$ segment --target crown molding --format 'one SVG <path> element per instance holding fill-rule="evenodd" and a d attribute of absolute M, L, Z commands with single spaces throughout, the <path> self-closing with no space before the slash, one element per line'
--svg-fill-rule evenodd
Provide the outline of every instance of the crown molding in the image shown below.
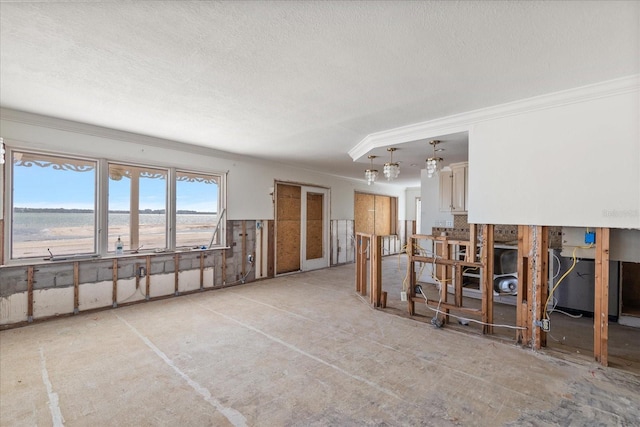
<path fill-rule="evenodd" d="M 640 74 L 637 74 L 603 82 L 533 97 L 436 119 L 369 134 L 351 149 L 348 153 L 354 161 L 359 160 L 373 149 L 388 146 L 460 132 L 469 131 L 472 125 L 481 122 L 524 113 L 606 97 L 637 91 L 640 87 Z"/>

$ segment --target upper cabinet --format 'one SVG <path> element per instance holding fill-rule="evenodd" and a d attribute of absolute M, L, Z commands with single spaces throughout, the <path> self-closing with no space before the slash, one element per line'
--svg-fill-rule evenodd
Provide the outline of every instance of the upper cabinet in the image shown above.
<path fill-rule="evenodd" d="M 439 189 L 440 207 L 440 211 L 444 212 L 461 213 L 466 213 L 467 210 L 468 188 L 467 182 L 468 162 L 451 164 L 451 170 L 444 170 L 440 172 L 440 185 Z"/>

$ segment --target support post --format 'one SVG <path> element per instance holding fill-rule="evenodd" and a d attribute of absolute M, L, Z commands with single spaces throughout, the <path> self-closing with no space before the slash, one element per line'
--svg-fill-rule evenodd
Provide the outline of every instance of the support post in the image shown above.
<path fill-rule="evenodd" d="M 113 262 L 112 269 L 112 278 L 113 282 L 112 295 L 112 304 L 113 308 L 117 308 L 117 297 L 118 297 L 117 293 L 118 271 L 118 262 L 117 258 L 114 258 L 112 262 Z"/>
<path fill-rule="evenodd" d="M 412 235 L 407 241 L 407 247 L 406 251 L 408 255 L 407 264 L 407 273 L 409 277 L 409 289 L 406 290 L 407 294 L 407 304 L 408 314 L 412 317 L 415 313 L 415 298 L 416 296 L 415 291 L 417 279 L 415 269 L 415 262 L 413 259 L 414 251 L 413 246 L 414 242 L 414 238 Z"/>
<path fill-rule="evenodd" d="M 78 315 L 79 311 L 79 264 L 77 261 L 73 263 L 74 285 L 74 309 L 73 313 Z"/>
<path fill-rule="evenodd" d="M 199 269 L 200 274 L 199 275 L 199 279 L 200 289 L 202 290 L 204 287 L 204 254 L 202 251 L 200 254 L 199 260 L 200 264 Z"/>
<path fill-rule="evenodd" d="M 531 252 L 529 260 L 529 266 L 530 290 L 529 295 L 530 299 L 528 302 L 531 312 L 531 334 L 532 348 L 536 350 L 546 346 L 547 334 L 535 323 L 543 320 L 546 316 L 546 303 L 548 296 L 548 228 L 540 226 L 532 226 L 530 229 L 530 242 Z"/>
<path fill-rule="evenodd" d="M 477 240 L 477 224 L 469 224 L 469 231 L 470 235 L 469 240 L 470 243 L 467 251 L 467 255 L 466 260 L 469 262 L 476 262 Z"/>
<path fill-rule="evenodd" d="M 372 234 L 370 242 L 370 278 L 371 286 L 370 301 L 374 307 L 380 307 L 382 288 L 382 255 L 381 257 L 382 249 L 382 236 Z"/>
<path fill-rule="evenodd" d="M 609 252 L 610 228 L 596 228 L 595 278 L 594 324 L 594 359 L 604 366 L 608 366 L 608 316 L 609 272 Z"/>
<path fill-rule="evenodd" d="M 174 292 L 176 296 L 179 295 L 179 264 L 180 258 L 179 254 L 175 254 L 174 259 Z"/>
<path fill-rule="evenodd" d="M 483 322 L 489 324 L 493 323 L 493 288 L 494 266 L 494 224 L 486 224 L 482 226 L 482 280 L 482 316 Z M 493 326 L 487 325 L 483 325 L 483 334 L 493 334 Z"/>
<path fill-rule="evenodd" d="M 30 324 L 33 320 L 33 294 L 34 272 L 34 267 L 29 265 L 27 272 L 27 289 L 28 297 L 27 316 L 27 320 Z"/>
<path fill-rule="evenodd" d="M 518 225 L 518 253 L 517 264 L 518 286 L 516 309 L 516 325 L 527 329 L 521 330 L 516 330 L 516 341 L 518 344 L 525 345 L 529 344 L 531 340 L 531 320 L 532 318 L 530 308 L 528 304 L 530 291 L 528 283 L 528 268 L 530 247 L 529 242 L 529 226 L 523 225 Z"/>
<path fill-rule="evenodd" d="M 150 275 L 151 269 L 151 258 L 150 256 L 146 256 L 146 265 L 145 263 L 146 271 L 146 299 L 149 300 L 150 296 L 150 284 L 151 278 L 150 280 L 151 273 Z"/>

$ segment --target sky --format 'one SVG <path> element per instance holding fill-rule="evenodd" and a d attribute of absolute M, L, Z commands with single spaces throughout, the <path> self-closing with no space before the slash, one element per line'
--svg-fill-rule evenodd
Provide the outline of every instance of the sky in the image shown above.
<path fill-rule="evenodd" d="M 29 167 L 14 165 L 13 186 L 13 207 L 83 209 L 94 209 L 95 169 L 90 171 L 82 172 L 55 170 L 51 166 L 43 167 L 35 165 Z M 192 210 L 202 212 L 216 212 L 217 185 L 177 181 L 177 210 Z M 166 179 L 160 179 L 140 178 L 140 209 L 165 209 Z M 130 188 L 130 181 L 127 177 L 117 181 L 109 179 L 109 210 L 129 210 Z"/>

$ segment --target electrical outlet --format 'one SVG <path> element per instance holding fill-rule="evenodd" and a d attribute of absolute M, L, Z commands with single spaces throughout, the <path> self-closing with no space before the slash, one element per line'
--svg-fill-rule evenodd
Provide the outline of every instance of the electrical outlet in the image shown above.
<path fill-rule="evenodd" d="M 448 220 L 447 222 L 446 220 L 446 227 L 453 227 L 453 221 Z"/>
<path fill-rule="evenodd" d="M 550 330 L 550 320 L 548 319 L 542 319 L 541 322 L 541 329 L 546 332 L 549 332 Z"/>
<path fill-rule="evenodd" d="M 401 301 L 406 302 L 407 300 L 407 292 L 403 291 L 401 291 Z"/>
<path fill-rule="evenodd" d="M 252 254 L 250 254 L 247 256 L 247 260 L 249 264 L 253 264 L 254 260 L 254 258 Z"/>

